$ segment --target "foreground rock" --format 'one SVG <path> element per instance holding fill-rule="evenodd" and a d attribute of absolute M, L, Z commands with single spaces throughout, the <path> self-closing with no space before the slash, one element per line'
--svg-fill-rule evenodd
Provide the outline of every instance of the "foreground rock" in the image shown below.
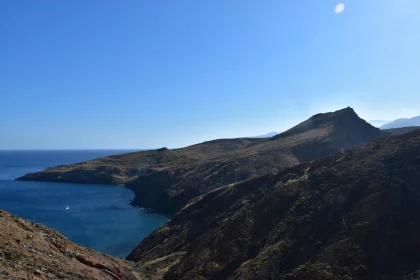
<path fill-rule="evenodd" d="M 180 149 L 171 150 L 164 148 L 156 150 L 140 152 L 114 156 L 72 165 L 66 165 L 48 169 L 42 172 L 28 174 L 19 180 L 37 180 L 66 182 L 115 184 L 124 183 L 135 192 L 135 198 L 133 204 L 148 208 L 152 208 L 167 214 L 174 214 L 184 207 L 190 199 L 225 185 L 279 171 L 297 164 L 333 154 L 377 138 L 390 135 L 372 126 L 357 116 L 353 109 L 347 108 L 335 112 L 316 115 L 285 132 L 268 139 L 224 139 L 211 141 Z"/>
<path fill-rule="evenodd" d="M 379 139 L 345 152 L 287 169 L 275 175 L 268 175 L 223 187 L 196 198 L 164 225 L 149 236 L 127 258 L 138 262 L 155 279 L 297 279 L 301 280 L 318 279 L 419 279 L 420 271 L 420 129 L 407 134 Z"/>
<path fill-rule="evenodd" d="M 136 274 L 130 263 L 117 258 L 102 254 L 75 244 L 69 241 L 63 236 L 55 231 L 41 225 L 33 223 L 27 220 L 19 218 L 7 212 L 0 210 L 0 279 L 92 279 L 135 280 L 140 278 L 135 276 Z"/>

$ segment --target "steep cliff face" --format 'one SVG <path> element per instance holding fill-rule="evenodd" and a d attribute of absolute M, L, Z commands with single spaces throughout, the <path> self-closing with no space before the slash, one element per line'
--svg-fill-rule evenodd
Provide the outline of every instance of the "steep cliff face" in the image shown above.
<path fill-rule="evenodd" d="M 31 279 L 35 280 L 48 279 L 89 279 L 136 280 L 141 279 L 135 271 L 130 263 L 107 255 L 102 254 L 75 244 L 69 241 L 63 236 L 55 231 L 43 226 L 17 217 L 0 209 L 0 279 Z"/>
<path fill-rule="evenodd" d="M 274 175 L 271 174 L 219 188 L 196 198 L 187 205 L 166 224 L 151 234 L 127 258 L 139 262 L 148 273 L 157 279 L 362 279 L 416 279 L 420 273 L 419 241 L 420 231 L 420 130 L 406 134 L 379 139 L 342 153 L 289 168 Z"/>
<path fill-rule="evenodd" d="M 316 115 L 291 129 L 270 139 L 223 139 L 210 141 L 184 148 L 171 150 L 165 148 L 157 150 L 126 154 L 95 160 L 73 165 L 62 166 L 27 175 L 18 179 L 25 180 L 41 180 L 67 182 L 92 183 L 107 183 L 111 184 L 126 183 L 126 186 L 134 191 L 136 195 L 133 204 L 154 209 L 169 214 L 173 214 L 180 210 L 190 199 L 224 185 L 275 172 L 311 160 L 336 153 L 376 138 L 383 137 L 388 135 L 359 118 L 352 108 L 347 108 L 335 112 Z"/>

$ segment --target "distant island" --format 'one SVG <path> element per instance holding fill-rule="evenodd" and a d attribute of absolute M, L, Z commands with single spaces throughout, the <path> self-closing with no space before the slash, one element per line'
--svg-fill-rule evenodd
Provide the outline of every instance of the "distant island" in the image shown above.
<path fill-rule="evenodd" d="M 416 116 L 418 117 L 408 118 L 401 118 L 388 123 L 381 126 L 380 128 L 383 129 L 399 128 L 403 127 L 407 127 L 420 126 L 420 116 Z"/>
<path fill-rule="evenodd" d="M 274 132 L 270 132 L 266 134 L 257 136 L 251 136 L 247 138 L 270 138 L 280 133 L 276 132 L 272 131 Z"/>

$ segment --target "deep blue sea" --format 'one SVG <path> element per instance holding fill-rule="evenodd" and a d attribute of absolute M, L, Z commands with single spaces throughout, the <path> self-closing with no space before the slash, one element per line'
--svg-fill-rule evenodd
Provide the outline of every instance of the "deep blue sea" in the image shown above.
<path fill-rule="evenodd" d="M 155 229 L 167 221 L 166 217 L 129 205 L 134 196 L 133 192 L 121 186 L 71 184 L 63 183 L 13 181 L 18 177 L 30 172 L 39 171 L 52 166 L 74 163 L 129 151 L 125 150 L 51 150 L 49 151 L 0 151 L 0 208 L 27 219 L 40 223 L 57 230 L 69 239 L 77 243 L 114 256 L 125 258 L 137 244 Z M 70 209 L 65 210 L 67 202 Z"/>

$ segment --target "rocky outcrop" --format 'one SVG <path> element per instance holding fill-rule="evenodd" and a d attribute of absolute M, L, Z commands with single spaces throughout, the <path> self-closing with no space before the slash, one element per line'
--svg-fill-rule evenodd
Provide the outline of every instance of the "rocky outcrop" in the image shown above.
<path fill-rule="evenodd" d="M 35 280 L 48 279 L 101 279 L 124 280 L 136 280 L 141 279 L 135 271 L 132 264 L 126 261 L 93 251 L 73 243 L 57 232 L 40 224 L 36 224 L 24 219 L 15 216 L 5 211 L 0 210 L 0 279 L 31 279 Z"/>
<path fill-rule="evenodd" d="M 351 150 L 284 170 L 276 174 L 271 174 L 222 187 L 195 198 L 168 222 L 150 235 L 128 256 L 129 260 L 137 261 L 155 279 L 301 279 L 417 279 L 420 274 L 419 242 L 420 226 L 420 130 L 405 134 L 375 140 Z"/>
<path fill-rule="evenodd" d="M 164 213 L 172 215 L 182 209 L 189 200 L 193 198 L 225 185 L 279 171 L 297 164 L 333 154 L 377 138 L 390 135 L 372 126 L 357 116 L 353 109 L 346 108 L 335 112 L 316 115 L 289 130 L 270 139 L 223 139 L 210 141 L 180 149 L 170 150 L 166 148 L 114 156 L 72 165 L 60 166 L 24 176 L 19 180 L 40 180 L 64 182 L 115 184 L 123 183 L 135 192 L 134 205 L 154 209 Z"/>

